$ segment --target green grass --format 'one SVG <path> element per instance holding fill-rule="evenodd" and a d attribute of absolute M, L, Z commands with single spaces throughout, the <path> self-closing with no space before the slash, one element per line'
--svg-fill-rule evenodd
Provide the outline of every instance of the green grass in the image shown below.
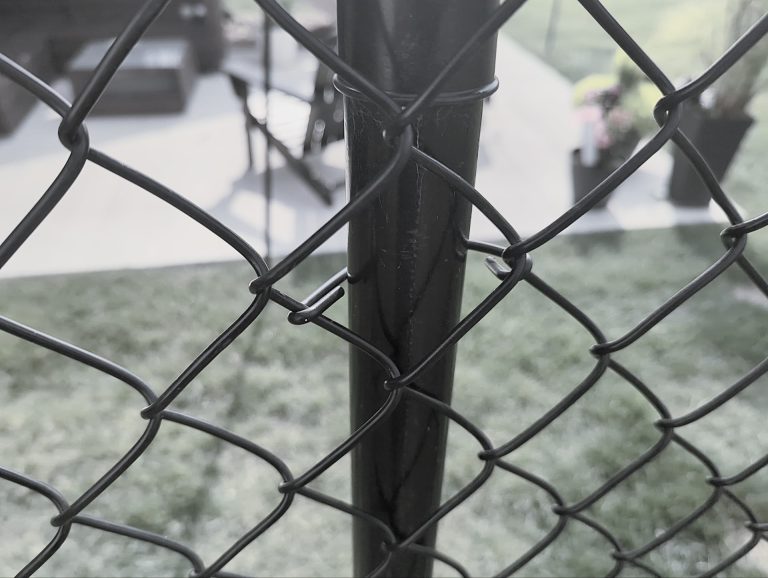
<path fill-rule="evenodd" d="M 233 264 L 141 271 L 9 280 L 0 283 L 5 315 L 96 352 L 132 369 L 159 391 L 248 303 L 248 267 Z M 346 347 L 314 326 L 292 327 L 279 307 L 269 307 L 261 319 L 199 376 L 177 401 L 176 408 L 213 421 L 254 440 L 283 457 L 295 473 L 303 471 L 347 433 Z M 0 451 L 3 464 L 55 485 L 72 500 L 131 445 L 145 425 L 138 415 L 143 400 L 115 380 L 6 335 L 0 337 Z M 167 422 L 146 454 L 90 508 L 88 513 L 150 529 L 193 545 L 209 561 L 275 506 L 277 475 L 256 459 L 201 434 Z M 575 322 L 529 287 L 522 285 L 460 344 L 454 406 L 500 444 L 546 411 L 587 374 L 593 362 L 587 351 L 591 340 Z M 535 252 L 536 271 L 591 315 L 611 337 L 620 336 L 721 254 L 716 228 L 699 227 L 680 230 L 560 238 Z M 764 307 L 742 298 L 745 278 L 736 272 L 721 278 L 618 357 L 652 387 L 676 416 L 695 407 L 747 372 L 765 356 Z M 584 496 L 658 440 L 653 409 L 627 384 L 609 375 L 546 431 L 509 457 L 511 462 L 527 468 L 553 483 L 570 503 Z M 498 571 L 543 537 L 556 521 L 547 494 L 499 470 L 481 491 L 442 523 L 440 544 L 480 576 Z M 630 547 L 640 545 L 699 505 L 709 493 L 705 469 L 688 455 L 674 447 L 588 510 Z M 349 521 L 346 516 L 299 498 L 287 517 L 238 557 L 228 569 L 265 576 L 335 576 L 349 573 Z M 63 550 L 40 573 L 45 576 L 182 576 L 189 570 L 182 559 L 159 549 L 76 526 Z M 766 407 L 762 380 L 699 424 L 684 428 L 683 433 L 711 455 L 725 473 L 735 473 L 768 450 L 768 434 L 763 426 Z M 743 514 L 724 503 L 648 559 L 665 576 L 685 576 L 701 571 L 743 542 Z M 0 575 L 10 575 L 52 535 L 46 522 L 54 512 L 46 500 L 6 483 L 1 484 Z M 611 564 L 607 542 L 584 527 L 573 523 L 550 550 L 520 574 L 527 576 L 591 576 L 607 572 Z M 445 494 L 451 495 L 479 471 L 476 442 L 456 427 L 451 432 Z M 311 259 L 282 287 L 295 296 L 304 295 L 343 263 L 338 256 Z M 479 301 L 497 282 L 474 257 L 467 273 L 466 308 Z M 348 500 L 348 463 L 345 459 L 317 481 L 315 487 Z M 768 514 L 763 473 L 736 488 L 761 516 Z M 728 576 L 760 575 L 747 560 Z M 330 314 L 344 322 L 344 306 L 336 305 Z"/>
<path fill-rule="evenodd" d="M 717 56 L 718 43 L 724 40 L 725 30 L 724 18 L 727 3 L 723 0 L 605 0 L 603 4 L 642 47 L 646 49 L 668 75 L 673 79 L 683 75 L 693 75 L 699 72 Z M 567 77 L 574 81 L 594 72 L 606 72 L 610 70 L 617 45 L 576 1 L 559 0 L 560 8 L 559 15 L 552 18 L 552 9 L 558 0 L 529 0 L 513 17 L 503 30 L 527 49 L 545 59 Z M 548 30 L 552 30 L 548 47 L 547 42 Z"/>
<path fill-rule="evenodd" d="M 261 14 L 261 10 L 258 4 L 253 0 L 224 0 L 223 4 L 232 14 L 240 16 L 250 14 Z"/>

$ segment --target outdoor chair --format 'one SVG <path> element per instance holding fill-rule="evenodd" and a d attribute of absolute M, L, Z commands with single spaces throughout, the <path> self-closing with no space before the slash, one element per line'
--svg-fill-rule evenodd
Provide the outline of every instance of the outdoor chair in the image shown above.
<path fill-rule="evenodd" d="M 248 158 L 248 167 L 251 171 L 255 165 L 252 131 L 257 130 L 262 133 L 269 143 L 285 160 L 288 167 L 326 204 L 332 204 L 332 194 L 345 182 L 327 183 L 320 179 L 307 162 L 309 156 L 316 154 L 333 142 L 343 139 L 344 135 L 342 100 L 332 85 L 333 72 L 321 62 L 317 67 L 314 80 L 314 89 L 311 95 L 302 93 L 289 83 L 281 82 L 279 78 L 269 84 L 285 107 L 290 108 L 291 101 L 302 104 L 302 111 L 310 106 L 302 141 L 297 142 L 296 135 L 279 135 L 273 128 L 273 120 L 279 123 L 280 119 L 268 118 L 252 97 L 257 95 L 257 90 L 263 92 L 263 81 L 265 72 L 272 73 L 263 70 L 245 72 L 241 67 L 225 66 L 225 70 L 230 80 L 234 93 L 240 102 L 243 114 Z M 314 28 L 313 33 L 329 45 L 335 43 L 335 29 L 329 26 Z"/>

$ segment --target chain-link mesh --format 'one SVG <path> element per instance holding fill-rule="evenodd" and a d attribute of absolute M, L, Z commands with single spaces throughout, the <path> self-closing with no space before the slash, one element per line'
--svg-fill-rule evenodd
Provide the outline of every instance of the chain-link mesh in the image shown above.
<path fill-rule="evenodd" d="M 174 551 L 188 560 L 193 576 L 231 576 L 223 568 L 240 552 L 282 518 L 298 494 L 359 519 L 380 531 L 383 546 L 380 564 L 374 574 L 385 572 L 394 552 L 404 549 L 445 562 L 462 575 L 468 575 L 460 563 L 444 553 L 416 544 L 420 537 L 480 488 L 496 469 L 518 477 L 548 493 L 553 503 L 553 529 L 530 550 L 498 573 L 503 576 L 517 574 L 559 538 L 568 524 L 582 524 L 603 537 L 615 563 L 610 576 L 632 567 L 656 576 L 661 575 L 641 559 L 690 526 L 721 501 L 728 501 L 741 511 L 752 538 L 701 575 L 714 576 L 741 559 L 759 543 L 768 528 L 731 489 L 768 464 L 768 454 L 734 476 L 724 477 L 706 454 L 678 433 L 676 429 L 702 419 L 768 372 L 767 359 L 721 393 L 686 415 L 674 416 L 649 386 L 611 356 L 629 346 L 732 266 L 740 267 L 763 294 L 768 295 L 768 284 L 744 254 L 748 235 L 768 225 L 768 213 L 745 222 L 693 144 L 678 130 L 682 104 L 697 97 L 727 71 L 768 32 L 768 16 L 764 16 L 699 77 L 678 89 L 598 0 L 579 0 L 580 4 L 664 94 L 653 112 L 660 127 L 656 134 L 604 182 L 542 230 L 523 240 L 505 218 L 470 184 L 415 146 L 409 124 L 440 95 L 441 88 L 477 44 L 492 36 L 526 1 L 507 0 L 417 99 L 404 108 L 354 70 L 292 18 L 275 0 L 257 0 L 258 4 L 277 23 L 354 88 L 389 112 L 392 127 L 400 127 L 392 158 L 380 174 L 371 176 L 370 185 L 292 252 L 270 268 L 259 253 L 226 226 L 173 190 L 91 147 L 84 120 L 125 57 L 170 0 L 147 0 L 111 47 L 73 104 L 7 57 L 0 55 L 0 72 L 30 92 L 62 117 L 58 136 L 70 153 L 62 171 L 0 247 L 0 266 L 4 265 L 66 194 L 88 161 L 100 166 L 171 205 L 229 244 L 250 264 L 257 276 L 250 288 L 255 297 L 249 307 L 162 392 L 156 392 L 136 375 L 100 356 L 0 316 L 1 330 L 116 378 L 142 395 L 148 405 L 141 413 L 147 427 L 131 449 L 82 495 L 68 498 L 48 484 L 0 466 L 0 477 L 48 498 L 59 512 L 51 521 L 58 530 L 51 542 L 18 573 L 29 577 L 57 552 L 75 523 L 143 541 Z M 370 206 L 403 169 L 412 160 L 446 181 L 497 227 L 507 246 L 468 241 L 468 249 L 485 254 L 490 269 L 500 280 L 498 287 L 461 321 L 441 346 L 416 368 L 399 368 L 391 359 L 344 326 L 323 315 L 324 310 L 341 294 L 335 289 L 346 281 L 346 271 L 340 272 L 303 302 L 277 290 L 274 285 L 354 217 Z M 608 195 L 668 142 L 673 141 L 691 161 L 730 223 L 720 234 L 725 248 L 723 256 L 624 335 L 610 340 L 587 315 L 533 272 L 532 252 L 557 236 Z M 372 418 L 306 472 L 292 472 L 283 460 L 266 448 L 205 421 L 168 408 L 194 378 L 255 321 L 270 300 L 289 311 L 291 323 L 312 323 L 371 355 L 387 373 L 388 400 Z M 587 377 L 532 424 L 510 440 L 498 445 L 455 409 L 420 392 L 413 384 L 430 364 L 471 329 L 521 282 L 529 284 L 582 326 L 596 341 L 589 352 L 596 360 Z M 247 451 L 274 468 L 284 482 L 274 491 L 283 497 L 276 509 L 213 560 L 205 561 L 189 547 L 154 533 L 87 515 L 88 506 L 110 486 L 148 449 L 164 420 L 198 430 Z M 379 427 L 405 397 L 432 407 L 477 439 L 481 473 L 442 506 L 411 535 L 399 539 L 387 524 L 348 504 L 309 488 L 308 484 L 352 450 L 363 436 Z M 640 393 L 659 415 L 657 443 L 577 503 L 567 504 L 554 485 L 509 461 L 513 452 L 545 429 L 585 395 L 609 371 Z M 674 444 L 705 466 L 712 495 L 698 508 L 641 546 L 626 550 L 609 530 L 586 514 L 587 509 Z"/>

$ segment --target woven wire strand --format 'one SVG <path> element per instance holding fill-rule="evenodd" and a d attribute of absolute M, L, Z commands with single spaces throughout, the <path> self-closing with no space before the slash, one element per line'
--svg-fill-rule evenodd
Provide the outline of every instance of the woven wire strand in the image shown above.
<path fill-rule="evenodd" d="M 255 294 L 250 305 L 162 391 L 157 392 L 127 369 L 85 350 L 0 315 L 0 330 L 113 377 L 135 391 L 147 404 L 137 418 L 146 421 L 145 429 L 128 452 L 80 496 L 67 497 L 47 483 L 0 466 L 0 478 L 48 498 L 58 512 L 51 522 L 57 530 L 51 541 L 18 573 L 29 577 L 60 550 L 73 525 L 81 525 L 160 546 L 187 559 L 192 577 L 235 576 L 223 569 L 240 552 L 281 519 L 299 495 L 358 519 L 380 532 L 383 547 L 381 562 L 371 575 L 385 573 L 395 551 L 405 550 L 446 563 L 462 576 L 469 576 L 462 564 L 445 553 L 416 544 L 420 537 L 483 486 L 495 470 L 518 478 L 548 494 L 552 503 L 552 529 L 536 545 L 498 572 L 499 576 L 514 576 L 554 543 L 569 524 L 580 524 L 602 538 L 614 565 L 608 576 L 615 576 L 630 567 L 660 577 L 642 558 L 666 543 L 724 500 L 739 509 L 752 538 L 700 576 L 714 576 L 743 558 L 763 539 L 766 528 L 747 505 L 729 489 L 768 465 L 768 454 L 733 476 L 724 477 L 705 453 L 675 431 L 705 417 L 768 372 L 768 358 L 720 394 L 685 416 L 674 416 L 646 383 L 611 356 L 633 343 L 732 266 L 743 270 L 757 289 L 768 297 L 768 283 L 744 254 L 748 236 L 768 225 L 768 212 L 745 222 L 700 154 L 680 130 L 681 107 L 709 87 L 768 33 L 768 15 L 762 18 L 703 74 L 678 89 L 598 0 L 577 1 L 664 94 L 653 111 L 660 130 L 606 180 L 568 210 L 535 234 L 523 239 L 508 222 L 471 184 L 415 146 L 410 123 L 440 95 L 440 90 L 469 51 L 463 49 L 405 109 L 353 69 L 291 17 L 275 0 L 256 0 L 265 13 L 353 88 L 378 104 L 398 131 L 392 158 L 366 188 L 291 253 L 270 268 L 257 251 L 216 218 L 152 178 L 91 147 L 85 121 L 118 67 L 170 0 L 147 0 L 114 42 L 83 90 L 71 104 L 18 64 L 0 53 L 0 72 L 33 95 L 60 116 L 59 139 L 70 154 L 60 172 L 34 206 L 0 246 L 0 268 L 7 263 L 75 183 L 87 162 L 93 163 L 130 182 L 178 210 L 234 248 L 252 268 L 256 278 L 249 288 Z M 522 283 L 526 283 L 582 326 L 595 342 L 589 352 L 595 357 L 593 369 L 562 399 L 512 439 L 496 445 L 477 426 L 453 408 L 419 391 L 412 383 L 430 366 L 425 362 L 413 368 L 400 368 L 384 353 L 347 328 L 300 301 L 276 289 L 275 285 L 359 212 L 370 206 L 411 160 L 447 182 L 495 225 L 506 245 L 467 241 L 467 249 L 487 256 L 500 283 L 427 359 L 436 359 Z M 699 173 L 714 201 L 731 221 L 721 234 L 724 248 L 722 257 L 623 335 L 610 340 L 586 314 L 534 272 L 532 253 L 587 213 L 671 140 L 681 149 Z M 372 356 L 388 376 L 386 401 L 370 420 L 303 473 L 292 472 L 284 461 L 269 450 L 222 427 L 168 408 L 200 372 L 257 319 L 270 301 L 287 310 L 294 321 L 311 323 Z M 158 534 L 87 515 L 88 506 L 117 480 L 152 444 L 164 420 L 194 429 L 244 450 L 274 469 L 283 482 L 274 490 L 279 503 L 268 515 L 213 560 L 204 561 L 193 549 Z M 383 522 L 349 504 L 307 486 L 354 448 L 363 435 L 380 426 L 404 398 L 430 406 L 477 440 L 479 474 L 438 509 L 412 534 L 401 539 Z M 511 462 L 512 453 L 552 424 L 610 372 L 640 394 L 658 415 L 658 439 L 650 448 L 577 503 L 568 504 L 552 483 Z M 612 533 L 585 511 L 672 445 L 688 453 L 708 471 L 711 494 L 704 504 L 642 546 L 627 550 Z M 525 0 L 506 0 L 469 42 L 477 44 L 493 34 L 525 4 Z M 347 275 L 343 270 L 315 293 L 321 294 L 337 286 Z"/>

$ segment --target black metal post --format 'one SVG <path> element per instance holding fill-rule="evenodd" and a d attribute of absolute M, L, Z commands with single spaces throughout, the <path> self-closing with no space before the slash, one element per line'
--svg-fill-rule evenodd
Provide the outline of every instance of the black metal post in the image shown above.
<path fill-rule="evenodd" d="M 400 177 L 367 212 L 352 220 L 349 227 L 350 327 L 390 355 L 405 372 L 439 345 L 459 319 L 471 206 L 434 175 L 410 162 Z M 339 43 L 341 56 L 378 86 L 406 102 L 426 86 L 498 6 L 498 0 L 338 0 Z M 440 504 L 448 422 L 432 409 L 405 398 L 385 425 L 366 437 L 352 453 L 353 504 L 385 521 L 402 540 L 416 530 Z M 440 104 L 430 107 L 414 123 L 417 146 L 472 182 L 475 178 L 483 99 L 494 87 L 495 37 L 479 47 L 443 88 Z M 350 193 L 353 197 L 392 156 L 392 148 L 381 134 L 388 121 L 376 107 L 348 89 L 345 100 Z M 382 405 L 388 393 L 382 387 L 386 375 L 368 357 L 353 350 L 351 356 L 351 426 L 358 427 Z M 368 524 L 356 521 L 354 536 L 354 574 L 361 576 L 369 573 L 383 561 L 382 535 Z M 417 379 L 415 386 L 441 400 L 450 402 L 456 351 L 452 348 L 440 361 Z M 403 550 L 396 552 L 385 576 L 431 576 L 432 558 Z M 422 535 L 416 544 L 435 546 L 436 527 Z"/>

